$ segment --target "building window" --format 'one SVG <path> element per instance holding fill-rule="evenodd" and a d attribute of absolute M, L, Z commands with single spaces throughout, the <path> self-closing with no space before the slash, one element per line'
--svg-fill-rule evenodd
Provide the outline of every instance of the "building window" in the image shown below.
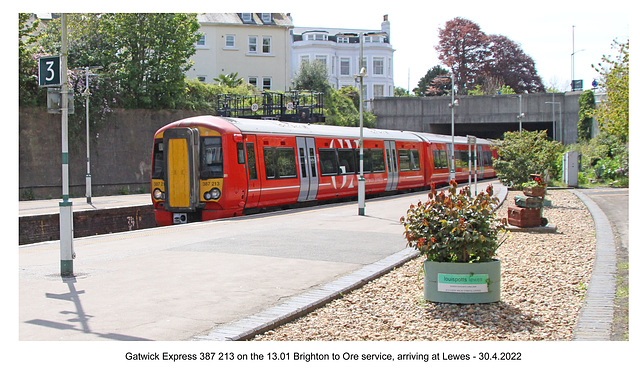
<path fill-rule="evenodd" d="M 325 55 L 320 55 L 315 57 L 316 60 L 320 61 L 321 64 L 327 69 L 328 69 L 328 65 L 327 61 L 328 57 Z"/>
<path fill-rule="evenodd" d="M 206 81 L 206 77 L 204 76 L 198 76 L 197 79 L 199 82 L 205 83 Z"/>
<path fill-rule="evenodd" d="M 380 97 L 384 96 L 384 85 L 374 85 L 374 97 Z"/>
<path fill-rule="evenodd" d="M 271 54 L 271 37 L 263 37 L 262 40 L 262 53 L 267 54 Z"/>
<path fill-rule="evenodd" d="M 328 35 L 323 33 L 314 33 L 310 34 L 307 34 L 306 36 L 306 40 L 309 40 L 314 41 L 312 40 L 321 41 L 327 41 L 328 39 Z"/>
<path fill-rule="evenodd" d="M 235 48 L 235 35 L 226 35 L 225 40 L 225 48 Z"/>
<path fill-rule="evenodd" d="M 263 23 L 271 23 L 272 21 L 271 13 L 262 13 L 262 19 Z"/>
<path fill-rule="evenodd" d="M 254 21 L 252 19 L 252 13 L 241 13 L 242 15 L 242 21 L 245 23 Z"/>
<path fill-rule="evenodd" d="M 249 84 L 254 86 L 257 87 L 258 85 L 258 79 L 259 78 L 250 76 L 248 79 Z"/>
<path fill-rule="evenodd" d="M 384 58 L 380 58 L 374 57 L 373 60 L 373 74 L 376 75 L 384 75 Z"/>
<path fill-rule="evenodd" d="M 205 34 L 201 34 L 200 37 L 196 43 L 196 47 L 202 47 L 206 46 L 206 36 Z"/>
<path fill-rule="evenodd" d="M 258 37 L 256 36 L 249 36 L 248 41 L 248 52 L 251 53 L 257 53 L 257 49 Z"/>
<path fill-rule="evenodd" d="M 262 88 L 264 90 L 271 90 L 271 81 L 272 83 L 271 77 L 263 77 Z"/>
<path fill-rule="evenodd" d="M 308 55 L 301 55 L 300 58 L 300 64 L 302 65 L 304 63 L 309 63 L 310 61 L 310 56 Z"/>
<path fill-rule="evenodd" d="M 350 59 L 348 58 L 341 58 L 340 61 L 340 75 L 346 76 L 350 75 Z"/>
<path fill-rule="evenodd" d="M 344 36 L 338 36 L 337 39 L 337 43 L 349 43 L 349 38 Z"/>

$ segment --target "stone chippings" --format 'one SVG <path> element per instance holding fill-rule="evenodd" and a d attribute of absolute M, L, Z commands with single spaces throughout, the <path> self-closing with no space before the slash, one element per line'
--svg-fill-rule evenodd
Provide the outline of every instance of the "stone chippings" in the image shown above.
<path fill-rule="evenodd" d="M 552 207 L 544 207 L 543 214 L 551 223 L 557 225 L 557 233 L 510 232 L 510 237 L 496 252 L 502 268 L 501 301 L 495 303 L 463 305 L 426 302 L 423 297 L 423 284 L 422 257 L 413 260 L 385 275 L 307 315 L 253 338 L 262 341 L 290 341 L 313 340 L 346 341 L 356 340 L 411 341 L 415 340 L 440 341 L 521 340 L 540 340 L 553 341 L 570 340 L 588 286 L 595 253 L 596 238 L 593 219 L 581 201 L 569 191 L 555 190 L 548 193 L 546 198 L 552 201 Z M 510 192 L 498 212 L 498 217 L 506 217 L 508 206 L 514 205 L 514 197 L 518 192 Z"/>

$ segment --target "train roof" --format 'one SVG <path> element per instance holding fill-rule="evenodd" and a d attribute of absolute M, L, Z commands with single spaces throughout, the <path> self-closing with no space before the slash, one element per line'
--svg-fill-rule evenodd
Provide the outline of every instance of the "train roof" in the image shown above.
<path fill-rule="evenodd" d="M 199 116 L 180 120 L 166 126 L 186 126 L 200 123 L 220 127 L 231 125 L 241 132 L 246 133 L 285 134 L 304 136 L 318 136 L 351 138 L 356 139 L 360 137 L 360 127 L 346 127 L 329 125 L 286 122 L 274 120 L 264 120 L 240 118 L 205 116 Z M 423 141 L 431 143 L 451 143 L 451 136 L 447 135 L 419 132 L 383 129 L 369 128 L 363 128 L 363 136 L 368 139 L 393 140 L 416 141 Z M 454 136 L 454 144 L 468 144 L 467 136 Z M 477 138 L 477 145 L 494 145 L 491 140 Z"/>
<path fill-rule="evenodd" d="M 271 120 L 261 120 L 238 118 L 223 118 L 238 128 L 241 132 L 262 133 L 287 134 L 305 136 L 322 136 L 333 137 L 356 138 L 360 137 L 360 127 L 346 127 L 326 125 L 286 122 Z M 416 135 L 410 132 L 380 129 L 363 128 L 363 136 L 368 139 L 402 140 L 411 141 L 421 141 Z"/>

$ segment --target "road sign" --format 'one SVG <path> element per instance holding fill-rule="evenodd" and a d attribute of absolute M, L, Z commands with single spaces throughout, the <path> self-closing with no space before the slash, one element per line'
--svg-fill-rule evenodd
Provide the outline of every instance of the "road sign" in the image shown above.
<path fill-rule="evenodd" d="M 61 71 L 60 56 L 49 56 L 47 57 L 41 57 L 39 60 L 39 85 L 43 87 L 56 86 L 61 86 Z"/>

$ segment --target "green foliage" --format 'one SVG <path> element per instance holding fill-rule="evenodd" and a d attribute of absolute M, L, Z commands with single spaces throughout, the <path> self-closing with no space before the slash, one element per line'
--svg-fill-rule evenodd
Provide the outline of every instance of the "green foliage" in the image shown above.
<path fill-rule="evenodd" d="M 579 117 L 577 126 L 578 130 L 578 141 L 588 141 L 591 137 L 591 130 L 593 122 L 593 111 L 595 108 L 595 98 L 592 90 L 587 90 L 580 95 L 579 102 L 579 110 L 578 115 Z"/>
<path fill-rule="evenodd" d="M 219 95 L 228 94 L 232 94 L 244 96 L 255 95 L 258 93 L 257 88 L 249 84 L 241 84 L 235 87 L 231 87 L 224 85 L 220 85 L 208 84 L 194 80 L 187 80 L 186 83 L 185 93 L 180 101 L 176 103 L 176 108 L 183 109 L 201 111 L 210 111 L 215 115 L 217 108 L 217 100 Z"/>
<path fill-rule="evenodd" d="M 18 13 L 19 66 L 19 104 L 22 106 L 35 106 L 43 101 L 46 90 L 40 89 L 37 79 L 38 75 L 37 66 L 37 60 L 36 43 L 39 35 L 36 31 L 39 23 L 37 20 L 29 26 L 29 13 Z"/>
<path fill-rule="evenodd" d="M 602 130 L 618 137 L 623 141 L 627 142 L 629 135 L 629 40 L 625 43 L 621 43 L 614 41 L 613 47 L 618 49 L 619 54 L 616 59 L 603 56 L 602 61 L 596 69 L 602 76 L 602 82 L 601 86 L 606 90 L 606 98 L 593 113 L 595 117 L 598 121 Z"/>
<path fill-rule="evenodd" d="M 529 180 L 529 175 L 534 174 L 543 174 L 547 172 L 552 176 L 558 175 L 560 171 L 557 167 L 557 159 L 561 154 L 563 147 L 560 143 L 547 140 L 546 131 L 533 131 L 531 132 L 523 130 L 522 132 L 508 132 L 504 134 L 504 139 L 496 146 L 498 157 L 494 162 L 494 168 L 500 181 L 507 186 L 518 187 Z"/>
<path fill-rule="evenodd" d="M 321 92 L 326 95 L 330 91 L 331 87 L 328 81 L 328 75 L 326 66 L 319 60 L 314 60 L 311 62 L 307 61 L 303 61 L 295 77 L 292 82 L 292 85 L 295 90 L 306 91 Z"/>
<path fill-rule="evenodd" d="M 579 179 L 580 184 L 589 184 L 592 182 L 620 182 L 623 184 L 628 184 L 629 170 L 629 153 L 628 144 L 624 142 L 616 136 L 602 131 L 598 136 L 588 141 L 568 146 L 567 150 L 579 151 L 580 157 L 580 173 L 583 179 Z"/>
<path fill-rule="evenodd" d="M 234 88 L 239 86 L 243 84 L 243 78 L 238 78 L 238 73 L 236 72 L 224 75 L 226 74 L 220 74 L 218 78 L 217 78 L 212 79 L 220 84 L 219 85 L 225 86 L 227 87 Z"/>
<path fill-rule="evenodd" d="M 325 108 L 326 118 L 325 123 L 330 125 L 359 127 L 359 95 L 357 90 L 352 86 L 346 86 L 337 91 L 330 88 L 329 94 L 325 98 Z M 363 116 L 363 125 L 366 127 L 375 127 L 375 117 L 370 112 L 364 111 Z"/>
<path fill-rule="evenodd" d="M 440 96 L 451 90 L 451 79 L 435 79 L 444 76 L 450 76 L 450 71 L 438 65 L 436 65 L 428 70 L 424 77 L 420 78 L 417 87 L 413 89 L 413 93 L 417 96 L 423 97 L 426 96 Z"/>
<path fill-rule="evenodd" d="M 468 186 L 456 193 L 456 182 L 452 181 L 447 195 L 444 191 L 437 193 L 433 190 L 429 193 L 429 200 L 425 203 L 420 202 L 416 205 L 411 205 L 406 216 L 401 218 L 401 222 L 404 226 L 407 245 L 414 248 L 424 254 L 429 261 L 470 263 L 475 262 L 487 262 L 492 260 L 496 251 L 506 238 L 501 240 L 501 234 L 504 230 L 506 222 L 495 217 L 495 210 L 498 200 L 493 195 L 493 191 L 491 186 L 473 198 Z"/>

